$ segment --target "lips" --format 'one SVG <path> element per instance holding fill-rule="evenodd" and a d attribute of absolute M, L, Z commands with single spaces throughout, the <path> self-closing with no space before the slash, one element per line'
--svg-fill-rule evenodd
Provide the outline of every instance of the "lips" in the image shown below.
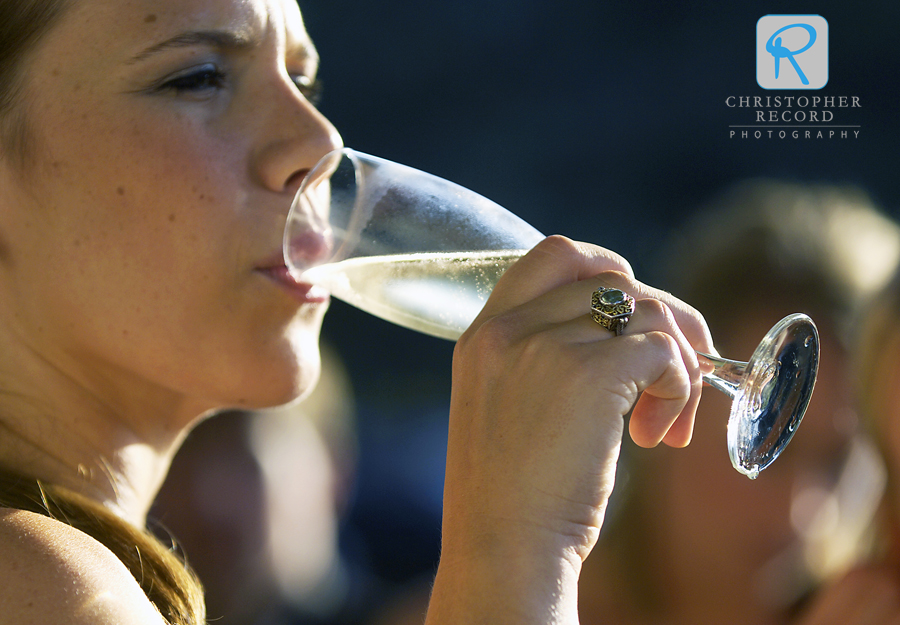
<path fill-rule="evenodd" d="M 300 303 L 305 304 L 327 303 L 330 298 L 329 292 L 321 287 L 309 283 L 296 280 L 285 265 L 272 264 L 258 269 L 260 273 L 273 281 Z"/>
<path fill-rule="evenodd" d="M 290 264 L 298 275 L 308 267 L 319 264 L 332 253 L 333 247 L 331 228 L 320 211 L 315 209 L 309 198 L 300 190 L 308 180 L 309 170 L 297 171 L 289 181 L 289 186 L 298 186 L 285 229 L 286 237 L 285 248 L 271 255 L 258 265 L 258 271 L 275 282 L 302 303 L 324 303 L 330 299 L 329 291 L 321 287 L 299 280 L 288 270 L 285 253 L 290 257 Z"/>

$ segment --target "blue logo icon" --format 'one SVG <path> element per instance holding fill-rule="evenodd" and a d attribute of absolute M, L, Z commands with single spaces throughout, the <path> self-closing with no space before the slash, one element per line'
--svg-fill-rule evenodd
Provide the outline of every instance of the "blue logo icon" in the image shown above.
<path fill-rule="evenodd" d="M 766 15 L 757 22 L 757 80 L 760 86 L 766 89 L 821 89 L 828 81 L 828 23 L 819 15 Z"/>
<path fill-rule="evenodd" d="M 775 78 L 778 79 L 780 72 L 780 63 L 782 58 L 787 58 L 793 66 L 804 85 L 809 85 L 809 81 L 793 56 L 801 54 L 813 46 L 816 40 L 816 30 L 811 26 L 807 24 L 793 24 L 781 28 L 774 33 L 769 39 L 766 44 L 766 51 L 770 53 L 774 58 L 775 62 Z M 777 36 L 781 33 L 794 28 L 804 28 L 809 34 L 809 39 L 806 45 L 798 50 L 790 50 L 782 45 L 782 37 Z"/>

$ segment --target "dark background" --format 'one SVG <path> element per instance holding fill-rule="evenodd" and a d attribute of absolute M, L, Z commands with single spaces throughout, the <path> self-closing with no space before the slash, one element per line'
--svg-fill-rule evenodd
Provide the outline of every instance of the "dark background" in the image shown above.
<path fill-rule="evenodd" d="M 593 242 L 621 252 L 635 267 L 639 279 L 653 282 L 653 256 L 663 238 L 705 200 L 731 183 L 760 175 L 798 181 L 849 183 L 863 187 L 889 214 L 900 212 L 900 178 L 895 157 L 900 130 L 897 112 L 900 53 L 896 49 L 900 2 L 849 3 L 845 1 L 755 3 L 640 1 L 616 2 L 563 0 L 299 0 L 322 60 L 320 75 L 325 89 L 321 108 L 341 132 L 348 147 L 386 157 L 450 179 L 490 197 L 543 230 Z M 350 371 L 360 410 L 361 457 L 358 493 L 349 523 L 361 516 L 392 530 L 410 548 L 417 538 L 396 517 L 378 520 L 378 502 L 385 503 L 395 496 L 419 501 L 405 502 L 410 528 L 420 528 L 424 545 L 436 547 L 437 528 L 433 506 L 438 504 L 452 343 L 404 331 L 336 302 L 331 306 L 323 337 L 338 348 Z M 755 83 L 755 29 L 758 18 L 770 13 L 820 14 L 829 22 L 829 84 L 815 92 L 767 92 Z M 834 124 L 861 124 L 859 139 L 729 139 L 729 124 L 752 123 L 752 109 L 733 109 L 724 105 L 728 96 L 817 95 L 859 97 L 862 108 L 834 109 Z M 434 459 L 436 475 L 422 469 L 422 456 Z M 396 554 L 393 544 L 378 538 L 386 550 Z"/>
<path fill-rule="evenodd" d="M 472 188 L 525 218 L 544 233 L 558 233 L 615 249 L 631 261 L 641 279 L 653 279 L 652 257 L 660 239 L 703 201 L 733 181 L 758 176 L 858 184 L 883 207 L 895 215 L 900 207 L 900 183 L 895 156 L 900 129 L 897 112 L 900 61 L 895 39 L 900 22 L 900 3 L 797 2 L 788 6 L 757 2 L 652 2 L 457 0 L 453 2 L 330 0 L 301 0 L 308 29 L 320 52 L 324 96 L 321 107 L 351 147 L 423 169 Z M 755 74 L 755 29 L 758 18 L 769 13 L 820 13 L 829 23 L 830 69 L 828 85 L 816 92 L 768 91 L 757 86 Z M 391 328 L 335 303 L 325 336 L 339 345 L 353 370 L 368 373 L 358 386 L 361 395 L 392 393 L 385 384 L 365 382 L 373 365 L 376 377 L 404 375 L 430 378 L 430 369 L 443 369 L 450 344 Z M 799 95 L 858 96 L 863 108 L 834 109 L 835 123 L 861 124 L 859 139 L 729 139 L 729 124 L 751 123 L 753 110 L 726 107 L 727 96 Z M 401 391 L 431 391 L 430 383 Z"/>

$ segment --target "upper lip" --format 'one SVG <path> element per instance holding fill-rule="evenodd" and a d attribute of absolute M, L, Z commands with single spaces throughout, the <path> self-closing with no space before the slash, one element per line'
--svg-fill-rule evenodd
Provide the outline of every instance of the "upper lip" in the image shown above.
<path fill-rule="evenodd" d="M 256 269 L 265 271 L 282 269 L 287 267 L 283 246 L 283 242 L 280 242 L 278 250 L 265 257 L 257 264 Z M 307 178 L 311 170 L 307 168 L 296 171 L 287 181 L 285 185 L 285 189 L 289 194 L 291 198 L 291 208 L 304 182 Z"/>
<path fill-rule="evenodd" d="M 311 288 L 312 284 L 304 280 L 298 280 L 286 264 L 281 254 L 273 254 L 257 264 L 255 270 L 280 283 L 289 284 L 294 288 Z"/>

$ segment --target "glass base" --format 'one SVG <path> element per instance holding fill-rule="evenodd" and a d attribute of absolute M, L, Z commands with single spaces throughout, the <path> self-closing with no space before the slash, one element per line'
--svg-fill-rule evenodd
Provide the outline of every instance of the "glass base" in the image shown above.
<path fill-rule="evenodd" d="M 729 419 L 727 439 L 729 455 L 736 470 L 752 479 L 776 459 L 793 437 L 804 415 L 813 392 L 819 360 L 819 338 L 815 324 L 808 316 L 797 313 L 784 318 L 769 331 L 754 352 L 746 367 L 744 378 L 736 389 Z"/>

